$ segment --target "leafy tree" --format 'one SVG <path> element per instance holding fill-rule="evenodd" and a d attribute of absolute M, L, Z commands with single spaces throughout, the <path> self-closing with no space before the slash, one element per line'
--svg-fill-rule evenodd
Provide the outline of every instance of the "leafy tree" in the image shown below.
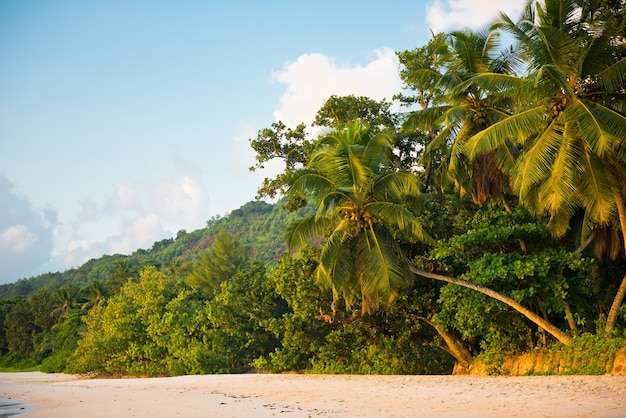
<path fill-rule="evenodd" d="M 265 178 L 261 187 L 258 191 L 259 197 L 268 197 L 272 198 L 284 194 L 288 176 L 292 171 L 296 170 L 298 166 L 306 162 L 307 156 L 311 149 L 313 143 L 308 137 L 305 124 L 300 124 L 294 129 L 289 128 L 280 121 L 271 125 L 271 128 L 266 128 L 259 131 L 256 139 L 250 139 L 250 145 L 256 153 L 256 164 L 250 168 L 251 172 L 264 168 L 264 164 L 277 158 L 282 159 L 285 165 L 285 170 L 272 179 Z"/>
<path fill-rule="evenodd" d="M 377 131 L 386 131 L 394 136 L 394 153 L 389 149 L 390 155 L 398 166 L 410 166 L 414 159 L 413 154 L 415 150 L 412 136 L 406 134 L 396 135 L 397 116 L 390 113 L 390 104 L 383 99 L 378 102 L 363 96 L 355 97 L 354 95 L 339 97 L 333 95 L 325 101 L 324 105 L 318 111 L 313 126 L 327 127 L 336 130 L 340 130 L 357 120 L 361 125 Z M 285 164 L 285 170 L 273 179 L 266 178 L 258 193 L 259 197 L 269 197 L 273 198 L 279 195 L 285 195 L 289 187 L 289 179 L 292 174 L 306 164 L 309 156 L 316 146 L 316 138 L 310 138 L 306 130 L 306 124 L 301 124 L 293 129 L 287 127 L 280 121 L 267 128 L 259 131 L 256 139 L 250 139 L 251 146 L 256 153 L 257 164 L 249 169 L 253 171 L 264 168 L 264 164 L 277 158 L 282 160 Z M 306 202 L 291 195 L 287 207 L 292 210 L 302 207 Z"/>
<path fill-rule="evenodd" d="M 143 375 L 164 375 L 205 372 L 202 355 L 203 336 L 208 324 L 196 312 L 203 309 L 203 302 L 193 298 L 190 291 L 181 280 L 170 277 L 153 267 L 143 268 L 138 282 L 129 281 L 118 293 L 110 298 L 107 304 L 97 304 L 89 312 L 85 321 L 87 329 L 68 365 L 68 371 L 75 373 L 105 373 Z"/>
<path fill-rule="evenodd" d="M 572 333 L 578 332 L 577 325 L 584 325 L 591 314 L 588 304 L 597 297 L 598 269 L 593 260 L 574 253 L 557 241 L 551 238 L 545 224 L 536 222 L 527 212 L 519 208 L 510 214 L 488 208 L 483 208 L 470 219 L 468 232 L 438 242 L 428 257 L 437 270 L 463 277 L 468 280 L 509 295 L 543 317 L 560 326 L 569 326 Z M 519 351 L 530 349 L 537 343 L 529 329 L 530 324 L 510 309 L 494 300 L 466 289 L 448 285 L 441 290 L 440 299 L 442 307 L 436 316 L 438 321 L 446 326 L 451 326 L 460 331 L 465 339 L 480 341 L 484 350 L 504 352 L 506 344 L 510 350 Z M 520 250 L 518 240 L 526 242 L 525 252 Z"/>
<path fill-rule="evenodd" d="M 286 302 L 288 309 L 283 315 L 274 317 L 267 322 L 267 327 L 276 337 L 280 343 L 275 350 L 256 359 L 253 364 L 258 369 L 280 372 L 294 370 L 298 371 L 307 370 L 323 345 L 327 335 L 331 330 L 342 328 L 340 323 L 331 324 L 320 319 L 321 308 L 331 303 L 330 293 L 324 292 L 314 283 L 313 277 L 319 255 L 318 248 L 308 246 L 304 248 L 296 255 L 284 255 L 271 270 L 270 275 L 271 285 L 277 294 Z"/>
<path fill-rule="evenodd" d="M 293 196 L 305 196 L 318 206 L 317 212 L 292 224 L 287 231 L 288 246 L 293 249 L 319 238 L 325 238 L 316 272 L 316 280 L 322 285 L 332 290 L 335 301 L 343 297 L 348 311 L 357 296 L 361 298 L 361 310 L 353 318 L 374 312 L 380 304 L 388 305 L 397 297 L 401 288 L 406 285 L 409 277 L 408 262 L 395 238 L 403 236 L 411 240 L 428 240 L 417 219 L 407 207 L 415 208 L 415 196 L 420 193 L 414 176 L 407 172 L 395 171 L 389 164 L 388 151 L 394 141 L 389 135 L 371 132 L 355 122 L 342 131 L 331 134 L 321 139 L 306 168 L 296 172 L 290 182 L 289 194 Z"/>
<path fill-rule="evenodd" d="M 64 318 L 74 307 L 77 301 L 79 292 L 79 287 L 68 284 L 64 284 L 53 294 L 54 308 L 50 314 L 52 316 L 56 319 L 57 323 L 62 322 Z"/>
<path fill-rule="evenodd" d="M 287 311 L 286 303 L 275 293 L 266 274 L 265 265 L 256 259 L 246 268 L 242 269 L 226 281 L 222 282 L 214 297 L 207 305 L 207 316 L 211 324 L 211 328 L 208 332 L 206 337 L 210 344 L 210 349 L 207 355 L 211 358 L 214 368 L 213 372 L 242 372 L 250 369 L 251 362 L 261 356 L 269 355 L 278 345 L 278 341 L 274 333 L 268 330 L 269 320 L 279 317 Z"/>
<path fill-rule="evenodd" d="M 410 51 L 405 51 L 396 54 L 401 64 L 400 75 L 403 82 L 403 90 L 409 94 L 398 94 L 395 98 L 399 100 L 403 106 L 411 108 L 417 105 L 420 110 L 424 110 L 437 103 L 444 92 L 438 82 L 442 73 L 448 51 L 446 41 L 446 34 L 437 34 L 426 45 Z M 443 150 L 437 150 L 431 145 L 427 154 L 420 157 L 424 167 L 421 189 L 424 194 L 428 190 L 433 170 L 441 164 Z M 411 127 L 402 131 L 416 132 L 420 133 L 424 131 L 427 135 L 420 135 L 417 139 L 422 149 L 415 154 L 423 153 L 423 148 L 433 141 L 439 129 L 437 123 L 420 124 L 422 130 L 415 130 L 415 121 L 405 121 L 405 127 Z"/>

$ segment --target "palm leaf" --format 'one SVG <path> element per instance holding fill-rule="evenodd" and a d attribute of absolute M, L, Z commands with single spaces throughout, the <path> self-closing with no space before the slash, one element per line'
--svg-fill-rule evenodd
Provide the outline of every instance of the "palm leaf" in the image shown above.
<path fill-rule="evenodd" d="M 578 185 L 577 194 L 578 198 L 591 218 L 596 222 L 602 224 L 606 224 L 613 218 L 616 213 L 616 208 L 613 191 L 618 185 L 614 184 L 611 179 L 607 174 L 607 169 L 603 160 L 592 154 L 588 154 L 580 160 L 583 171 Z"/>
<path fill-rule="evenodd" d="M 307 217 L 297 220 L 288 225 L 285 230 L 285 235 L 287 247 L 291 250 L 295 250 L 311 242 L 316 239 L 323 237 L 329 232 L 336 222 L 330 218 L 320 218 L 312 215 Z"/>
<path fill-rule="evenodd" d="M 333 190 L 336 186 L 330 178 L 318 171 L 303 169 L 298 171 L 294 177 L 290 181 L 290 193 L 300 196 L 302 196 L 313 193 L 318 194 L 322 194 L 326 191 Z"/>
<path fill-rule="evenodd" d="M 429 243 L 433 243 L 433 239 L 424 231 L 421 224 L 415 215 L 401 205 L 388 202 L 374 202 L 366 205 L 366 211 L 375 218 L 381 220 L 383 224 L 395 228 L 404 233 L 413 240 Z"/>
<path fill-rule="evenodd" d="M 513 186 L 514 190 L 518 193 L 521 200 L 524 201 L 526 195 L 530 189 L 537 185 L 550 175 L 552 167 L 552 158 L 557 153 L 562 141 L 561 128 L 556 122 L 552 122 L 546 130 L 539 136 L 533 140 L 530 148 L 526 149 L 518 160 Z"/>
<path fill-rule="evenodd" d="M 361 292 L 373 300 L 387 304 L 391 303 L 397 296 L 400 289 L 407 284 L 409 275 L 406 261 L 402 258 L 396 240 L 383 228 L 364 230 L 365 239 L 361 240 L 358 249 L 359 256 L 363 261 Z"/>
<path fill-rule="evenodd" d="M 610 128 L 605 124 L 601 118 L 596 117 L 596 114 L 603 114 L 607 118 L 618 121 L 612 125 L 619 130 L 620 127 L 622 132 L 626 132 L 626 121 L 623 117 L 613 118 L 611 112 L 605 112 L 606 107 L 594 111 L 596 106 L 587 104 L 580 100 L 576 100 L 563 111 L 563 120 L 566 121 L 566 126 L 571 125 L 575 126 L 578 134 L 589 146 L 591 152 L 596 153 L 600 156 L 608 155 L 616 146 L 616 137 L 610 132 Z M 622 126 L 618 125 L 620 121 Z"/>
<path fill-rule="evenodd" d="M 597 74 L 598 84 L 603 87 L 604 91 L 609 92 L 614 92 L 622 89 L 626 84 L 626 58 L 623 58 L 612 65 L 604 69 Z"/>
<path fill-rule="evenodd" d="M 529 82 L 514 75 L 494 73 L 481 73 L 474 76 L 455 87 L 455 90 L 460 91 L 465 91 L 473 86 L 477 86 L 487 91 L 494 92 L 512 91 L 517 93 L 529 90 Z"/>
<path fill-rule="evenodd" d="M 584 146 L 574 138 L 567 135 L 562 135 L 557 148 L 549 150 L 550 157 L 550 161 L 544 161 L 544 164 L 551 164 L 549 171 L 544 179 L 539 186 L 538 195 L 539 199 L 540 209 L 546 210 L 552 214 L 557 212 L 561 207 L 568 206 L 576 189 L 578 179 L 580 175 L 580 170 L 578 160 L 584 156 Z"/>
<path fill-rule="evenodd" d="M 541 127 L 545 124 L 544 116 L 545 112 L 545 107 L 541 106 L 536 106 L 510 116 L 505 119 L 490 126 L 475 135 L 467 141 L 465 148 L 469 156 L 472 160 L 478 155 L 487 153 L 505 145 L 507 140 L 523 144 L 528 137 L 532 134 L 539 131 Z"/>
<path fill-rule="evenodd" d="M 411 173 L 404 171 L 399 171 L 397 172 L 392 172 L 378 177 L 372 186 L 372 194 L 374 199 L 380 201 L 387 201 L 395 203 L 401 203 L 405 196 L 418 196 L 420 193 L 419 185 L 415 176 Z"/>

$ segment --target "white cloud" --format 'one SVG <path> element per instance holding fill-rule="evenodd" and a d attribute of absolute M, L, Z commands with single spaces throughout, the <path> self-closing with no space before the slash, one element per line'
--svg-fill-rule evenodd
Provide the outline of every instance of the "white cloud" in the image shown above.
<path fill-rule="evenodd" d="M 20 225 L 14 225 L 7 228 L 0 232 L 0 252 L 6 252 L 14 254 L 22 253 L 32 248 L 35 244 L 37 240 L 36 235 L 31 232 L 27 226 L 19 224 Z"/>
<path fill-rule="evenodd" d="M 102 255 L 105 251 L 106 247 L 103 243 L 99 243 L 95 241 L 82 239 L 83 240 L 71 240 L 58 258 L 57 262 L 66 268 L 79 266 L 89 259 L 96 258 Z"/>
<path fill-rule="evenodd" d="M 150 213 L 143 216 L 138 217 L 129 222 L 124 222 L 120 235 L 109 237 L 106 242 L 110 253 L 114 253 L 127 254 L 131 253 L 139 248 L 147 248 L 151 247 L 153 243 L 162 239 L 166 234 L 163 229 L 162 222 L 158 215 L 154 213 Z"/>
<path fill-rule="evenodd" d="M 137 197 L 139 193 L 137 185 L 130 182 L 115 182 L 113 193 L 108 203 L 111 208 L 122 209 L 132 209 L 136 207 L 137 203 Z"/>
<path fill-rule="evenodd" d="M 274 80 L 286 85 L 286 91 L 280 98 L 277 107 L 273 113 L 274 119 L 283 121 L 287 126 L 293 127 L 302 122 L 309 124 L 314 120 L 315 115 L 326 99 L 333 95 L 343 96 L 347 95 L 366 96 L 375 100 L 380 100 L 384 98 L 391 101 L 392 96 L 400 92 L 402 84 L 398 72 L 399 63 L 394 51 L 389 48 L 374 51 L 375 57 L 370 62 L 364 65 L 337 62 L 335 58 L 316 53 L 302 55 L 293 62 L 287 62 L 282 69 L 273 73 Z"/>
<path fill-rule="evenodd" d="M 27 197 L 17 192 L 14 186 L 7 177 L 0 173 L 0 226 L 0 284 L 14 281 L 35 274 L 49 265 L 53 246 L 53 230 L 58 224 L 55 211 L 51 209 L 40 209 L 33 206 Z"/>
<path fill-rule="evenodd" d="M 512 0 L 499 2 L 495 2 L 491 0 L 436 0 L 429 6 L 427 6 L 426 17 L 427 24 L 434 33 L 444 32 L 452 30 L 457 30 L 466 28 L 477 29 L 489 24 L 499 16 L 500 12 L 504 12 L 515 19 L 523 9 L 528 0 Z"/>

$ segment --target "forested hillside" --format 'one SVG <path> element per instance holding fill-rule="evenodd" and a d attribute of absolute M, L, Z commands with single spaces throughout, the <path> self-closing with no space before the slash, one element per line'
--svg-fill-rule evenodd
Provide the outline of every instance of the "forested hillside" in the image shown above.
<path fill-rule="evenodd" d="M 43 275 L 2 287 L 0 306 L 0 366 L 91 374 L 172 375 L 194 373 L 229 373 L 253 370 L 334 373 L 436 373 L 467 372 L 478 360 L 489 373 L 500 373 L 507 356 L 541 352 L 544 359 L 569 359 L 541 370 L 556 373 L 607 373 L 617 351 L 626 349 L 626 121 L 626 55 L 623 3 L 548 0 L 530 3 L 520 17 L 503 16 L 486 33 L 466 31 L 436 34 L 427 45 L 397 53 L 404 87 L 397 97 L 404 110 L 394 114 L 390 101 L 351 96 L 329 98 L 318 111 L 314 126 L 325 128 L 323 136 L 313 136 L 305 124 L 290 128 L 278 121 L 250 140 L 260 170 L 268 160 L 284 160 L 284 171 L 260 184 L 259 197 L 283 198 L 278 206 L 254 201 L 224 217 L 210 220 L 204 230 L 185 232 L 128 256 L 105 256 L 68 272 Z M 501 46 L 497 41 L 504 31 L 515 40 L 514 46 Z"/>
<path fill-rule="evenodd" d="M 49 273 L 30 278 L 16 279 L 15 283 L 0 285 L 0 300 L 17 296 L 26 296 L 44 287 L 53 291 L 65 284 L 81 287 L 94 280 L 106 282 L 112 279 L 126 280 L 130 276 L 137 277 L 142 267 L 149 265 L 164 267 L 185 266 L 199 257 L 199 253 L 210 246 L 216 233 L 223 229 L 238 237 L 253 257 L 266 262 L 275 261 L 286 249 L 282 233 L 285 226 L 303 212 L 291 213 L 282 209 L 283 204 L 279 203 L 274 205 L 259 201 L 252 201 L 222 217 L 217 216 L 208 221 L 206 228 L 190 232 L 184 230 L 178 231 L 176 237 L 155 242 L 151 249 L 139 249 L 130 255 L 106 255 L 98 259 L 92 259 L 80 266 L 63 272 Z"/>

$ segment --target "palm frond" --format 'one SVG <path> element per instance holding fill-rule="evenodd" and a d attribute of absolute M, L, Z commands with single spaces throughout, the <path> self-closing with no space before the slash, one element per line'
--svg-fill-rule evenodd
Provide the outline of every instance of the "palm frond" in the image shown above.
<path fill-rule="evenodd" d="M 508 139 L 514 142 L 523 144 L 526 138 L 539 131 L 544 124 L 545 106 L 536 106 L 510 116 L 488 127 L 475 135 L 467 141 L 465 148 L 470 159 L 474 159 L 477 155 L 487 153 L 504 145 Z"/>
<path fill-rule="evenodd" d="M 562 207 L 568 206 L 575 192 L 577 185 L 577 181 L 580 175 L 580 167 L 578 163 L 579 159 L 584 157 L 584 146 L 575 138 L 563 134 L 557 146 L 549 151 L 550 157 L 550 161 L 544 161 L 544 164 L 551 164 L 549 172 L 538 187 L 539 208 L 553 214 L 561 211 Z"/>
<path fill-rule="evenodd" d="M 318 284 L 324 287 L 333 289 L 334 293 L 341 294 L 349 304 L 359 287 L 355 284 L 356 272 L 355 258 L 357 238 L 350 233 L 349 225 L 342 222 L 333 232 L 325 242 L 321 249 L 318 266 L 316 270 L 316 280 Z"/>
<path fill-rule="evenodd" d="M 435 106 L 419 110 L 411 113 L 403 125 L 403 129 L 408 130 L 422 129 L 427 130 L 431 129 L 435 126 L 437 126 L 443 115 L 447 112 L 450 107 L 449 105 L 443 105 L 439 106 Z"/>
<path fill-rule="evenodd" d="M 518 160 L 512 188 L 518 193 L 520 200 L 524 201 L 528 192 L 550 175 L 552 168 L 552 158 L 557 153 L 562 141 L 561 128 L 554 120 L 544 132 L 539 136 L 533 139 L 531 146 L 524 151 Z"/>
<path fill-rule="evenodd" d="M 595 117 L 603 123 L 610 135 L 614 136 L 615 140 L 614 147 L 610 147 L 612 152 L 617 148 L 622 147 L 626 145 L 626 116 L 623 112 L 619 112 L 612 108 L 600 104 L 596 104 L 592 107 L 592 111 Z"/>
<path fill-rule="evenodd" d="M 430 88 L 438 83 L 441 77 L 440 73 L 430 68 L 424 68 L 420 69 L 414 69 L 411 71 L 410 76 L 407 81 L 416 86 L 427 86 Z"/>
<path fill-rule="evenodd" d="M 327 176 L 318 171 L 303 169 L 298 171 L 290 181 L 290 193 L 295 194 L 299 196 L 303 196 L 314 193 L 315 194 L 324 194 L 325 191 L 333 190 L 336 186 L 332 180 Z"/>
<path fill-rule="evenodd" d="M 519 92 L 529 90 L 529 82 L 517 76 L 513 75 L 494 73 L 480 73 L 477 74 L 455 87 L 455 91 L 465 91 L 472 86 L 477 86 L 483 89 L 491 92 L 512 91 Z"/>
<path fill-rule="evenodd" d="M 388 202 L 374 202 L 366 205 L 366 211 L 375 218 L 382 220 L 384 224 L 397 229 L 413 240 L 429 243 L 434 241 L 423 229 L 422 225 L 414 214 L 401 205 Z"/>
<path fill-rule="evenodd" d="M 285 236 L 287 247 L 293 251 L 311 242 L 316 239 L 324 237 L 334 225 L 335 221 L 330 218 L 321 218 L 311 215 L 297 220 L 288 225 L 285 230 Z"/>
<path fill-rule="evenodd" d="M 439 152 L 446 150 L 448 147 L 448 143 L 452 141 L 455 136 L 459 126 L 453 125 L 447 125 L 427 144 L 422 153 L 418 162 L 421 164 L 425 164 L 429 162 L 434 160 Z"/>
<path fill-rule="evenodd" d="M 595 105 L 589 105 L 580 100 L 576 100 L 571 105 L 566 107 L 562 116 L 566 126 L 574 125 L 578 134 L 588 145 L 591 151 L 601 156 L 608 155 L 616 146 L 617 138 L 611 131 L 601 118 L 596 116 L 600 114 L 604 115 L 606 119 L 613 121 L 612 126 L 622 133 L 626 133 L 626 118 L 616 114 L 608 109 L 602 107 L 597 109 Z M 615 115 L 619 116 L 617 118 L 613 117 Z"/>
<path fill-rule="evenodd" d="M 592 154 L 588 154 L 578 162 L 582 165 L 583 172 L 578 183 L 577 196 L 581 203 L 586 209 L 586 213 L 597 223 L 602 224 L 606 224 L 613 219 L 617 211 L 613 193 L 615 187 L 619 187 L 608 175 L 605 163 L 602 159 Z"/>
<path fill-rule="evenodd" d="M 384 163 L 387 158 L 389 150 L 393 147 L 394 141 L 393 136 L 387 133 L 378 133 L 368 140 L 363 152 L 362 158 L 363 164 L 369 167 L 373 171 L 377 171 Z"/>
<path fill-rule="evenodd" d="M 603 88 L 605 92 L 615 92 L 621 89 L 623 89 L 626 84 L 626 58 L 623 58 L 610 66 L 604 69 L 597 74 L 598 84 Z"/>
<path fill-rule="evenodd" d="M 389 305 L 397 296 L 400 289 L 408 283 L 409 275 L 406 260 L 399 256 L 401 252 L 396 241 L 384 228 L 364 230 L 365 239 L 361 240 L 358 249 L 359 256 L 363 261 L 361 292 L 376 301 Z"/>
<path fill-rule="evenodd" d="M 405 196 L 418 196 L 420 193 L 419 185 L 415 176 L 411 173 L 403 171 L 389 173 L 377 178 L 372 187 L 372 194 L 374 199 L 378 201 L 387 201 L 397 203 L 401 203 Z"/>

